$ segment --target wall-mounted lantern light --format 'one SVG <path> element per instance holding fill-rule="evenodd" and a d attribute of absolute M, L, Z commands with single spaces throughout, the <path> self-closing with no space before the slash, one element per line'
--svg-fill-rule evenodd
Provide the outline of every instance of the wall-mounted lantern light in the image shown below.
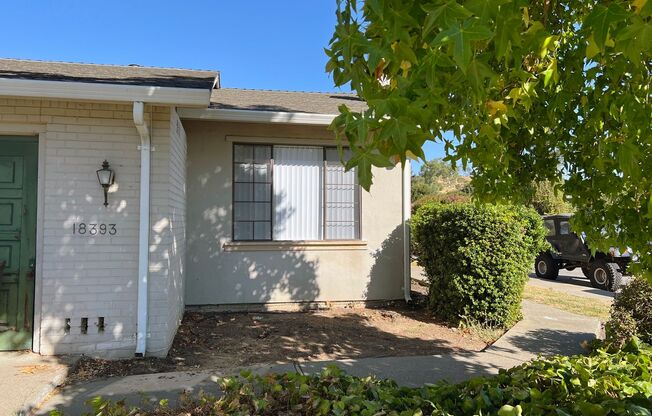
<path fill-rule="evenodd" d="M 103 189 L 104 193 L 104 207 L 108 206 L 108 202 L 107 198 L 108 194 L 108 189 L 114 182 L 114 173 L 112 169 L 110 169 L 109 164 L 106 159 L 102 164 L 102 169 L 96 170 L 98 180 Z"/>

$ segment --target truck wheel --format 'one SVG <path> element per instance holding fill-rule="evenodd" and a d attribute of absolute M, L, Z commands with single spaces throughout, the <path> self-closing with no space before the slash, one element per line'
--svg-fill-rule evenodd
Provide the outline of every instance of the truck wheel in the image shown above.
<path fill-rule="evenodd" d="M 592 265 L 589 277 L 592 287 L 604 290 L 614 291 L 618 284 L 620 284 L 621 278 L 620 273 L 617 268 L 616 264 L 608 262 L 602 259 L 598 259 Z"/>
<path fill-rule="evenodd" d="M 588 279 L 592 278 L 591 277 L 591 274 L 592 272 L 590 267 L 588 266 L 584 266 L 586 267 L 581 267 L 582 272 L 584 276 Z"/>
<path fill-rule="evenodd" d="M 558 278 L 559 271 L 559 267 L 550 254 L 546 253 L 540 253 L 537 257 L 535 261 L 535 272 L 537 277 L 545 279 L 554 280 Z"/>

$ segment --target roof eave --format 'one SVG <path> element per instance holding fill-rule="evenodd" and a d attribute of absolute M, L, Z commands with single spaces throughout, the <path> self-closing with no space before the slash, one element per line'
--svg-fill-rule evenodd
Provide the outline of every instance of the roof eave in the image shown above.
<path fill-rule="evenodd" d="M 207 108 L 201 109 L 181 108 L 177 110 L 180 118 L 185 119 L 256 123 L 275 123 L 305 125 L 318 125 L 329 126 L 337 114 L 324 114 L 297 112 L 283 112 L 256 110 Z"/>
<path fill-rule="evenodd" d="M 152 104 L 160 104 L 195 107 L 207 107 L 210 103 L 211 89 L 204 89 L 169 87 L 134 85 L 57 81 L 34 80 L 7 78 L 0 78 L 0 95 L 21 97 L 95 101 L 124 102 L 140 101 Z"/>

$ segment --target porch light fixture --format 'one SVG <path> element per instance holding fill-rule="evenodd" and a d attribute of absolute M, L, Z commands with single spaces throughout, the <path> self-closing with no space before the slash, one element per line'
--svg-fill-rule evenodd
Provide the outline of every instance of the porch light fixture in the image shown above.
<path fill-rule="evenodd" d="M 107 207 L 108 205 L 108 199 L 107 201 L 109 187 L 114 183 L 114 173 L 112 169 L 110 169 L 109 164 L 106 159 L 102 164 L 102 168 L 96 171 L 97 177 L 99 182 L 103 189 L 104 193 L 104 206 Z"/>

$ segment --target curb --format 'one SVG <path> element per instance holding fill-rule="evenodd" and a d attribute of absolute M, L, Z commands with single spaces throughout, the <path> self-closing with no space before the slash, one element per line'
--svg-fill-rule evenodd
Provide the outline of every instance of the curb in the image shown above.
<path fill-rule="evenodd" d="M 24 403 L 14 414 L 16 416 L 29 416 L 40 407 L 49 395 L 59 387 L 63 385 L 69 374 L 76 369 L 81 357 L 79 356 L 64 356 L 66 357 L 59 357 L 68 362 L 66 368 L 55 375 L 50 383 L 44 387 L 32 398 Z"/>

